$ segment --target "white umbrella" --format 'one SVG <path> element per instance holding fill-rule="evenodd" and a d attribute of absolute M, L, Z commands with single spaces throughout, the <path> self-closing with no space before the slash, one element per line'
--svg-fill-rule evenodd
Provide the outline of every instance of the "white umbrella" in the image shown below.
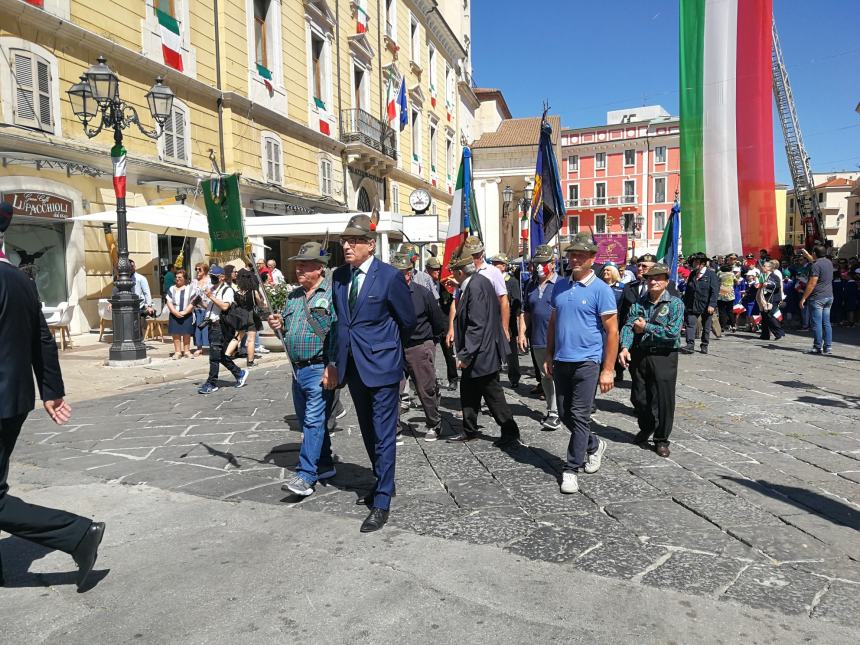
<path fill-rule="evenodd" d="M 171 205 L 135 207 L 127 210 L 126 218 L 129 227 L 158 234 L 202 238 L 206 238 L 209 234 L 208 223 L 206 215 L 186 205 L 178 204 Z M 94 223 L 105 223 L 116 224 L 117 215 L 115 210 L 101 212 L 69 218 L 75 221 Z"/>

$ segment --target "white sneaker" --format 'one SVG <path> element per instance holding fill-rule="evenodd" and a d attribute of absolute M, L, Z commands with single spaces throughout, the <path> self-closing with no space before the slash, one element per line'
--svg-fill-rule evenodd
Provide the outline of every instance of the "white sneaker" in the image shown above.
<path fill-rule="evenodd" d="M 590 474 L 596 473 L 600 469 L 602 462 L 602 458 L 606 449 L 606 442 L 599 438 L 598 442 L 598 446 L 595 452 L 587 456 L 587 459 L 584 468 L 585 473 Z"/>
<path fill-rule="evenodd" d="M 270 350 L 263 346 L 262 346 L 255 348 L 255 354 L 266 354 L 270 353 Z"/>
<path fill-rule="evenodd" d="M 577 474 L 569 471 L 562 472 L 562 480 L 560 488 L 560 492 L 564 494 L 574 494 L 578 492 L 579 488 Z"/>

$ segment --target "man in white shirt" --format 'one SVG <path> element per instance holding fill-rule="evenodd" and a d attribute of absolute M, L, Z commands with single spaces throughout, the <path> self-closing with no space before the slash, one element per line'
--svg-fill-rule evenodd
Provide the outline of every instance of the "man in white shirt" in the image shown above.
<path fill-rule="evenodd" d="M 136 273 L 136 266 L 134 261 L 130 259 L 131 278 L 133 282 L 132 292 L 140 298 L 140 316 L 155 316 L 155 310 L 153 306 L 152 298 L 150 288 L 146 279 L 143 275 Z M 115 297 L 119 289 L 115 286 L 113 290 L 112 296 Z"/>
<path fill-rule="evenodd" d="M 271 275 L 272 282 L 275 284 L 280 284 L 285 283 L 285 278 L 283 274 L 277 267 L 275 259 L 270 259 L 267 263 L 267 267 L 269 268 Z"/>
<path fill-rule="evenodd" d="M 217 265 L 211 267 L 209 272 L 210 278 L 217 281 L 217 287 L 205 289 L 204 294 L 210 301 L 204 321 L 209 321 L 209 374 L 206 382 L 197 391 L 201 394 L 208 394 L 219 390 L 217 382 L 220 365 L 224 365 L 236 379 L 235 388 L 244 387 L 249 371 L 238 368 L 230 356 L 224 353 L 225 345 L 229 343 L 230 338 L 225 338 L 226 334 L 232 338 L 232 331 L 228 328 L 222 329 L 221 315 L 228 310 L 234 301 L 235 293 L 232 287 L 225 283 L 224 269 Z"/>

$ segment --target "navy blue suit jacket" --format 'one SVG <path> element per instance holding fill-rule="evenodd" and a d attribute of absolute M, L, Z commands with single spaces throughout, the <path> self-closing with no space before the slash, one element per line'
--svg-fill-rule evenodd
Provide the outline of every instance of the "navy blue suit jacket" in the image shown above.
<path fill-rule="evenodd" d="M 360 291 L 353 312 L 349 308 L 348 299 L 351 277 L 351 266 L 347 264 L 335 270 L 332 277 L 334 303 L 337 316 L 337 327 L 336 360 L 339 384 L 344 384 L 348 359 L 351 355 L 363 383 L 369 387 L 377 387 L 399 383 L 403 375 L 404 365 L 403 340 L 410 338 L 416 325 L 416 317 L 409 289 L 400 271 L 375 258 L 371 264 Z"/>

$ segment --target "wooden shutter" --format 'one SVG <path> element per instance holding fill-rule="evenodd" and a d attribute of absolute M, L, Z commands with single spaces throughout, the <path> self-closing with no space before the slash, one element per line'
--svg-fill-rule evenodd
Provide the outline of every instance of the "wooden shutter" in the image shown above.
<path fill-rule="evenodd" d="M 15 124 L 48 132 L 53 132 L 53 113 L 51 101 L 52 79 L 50 64 L 44 59 L 29 52 L 21 50 L 12 50 L 15 87 Z"/>
<path fill-rule="evenodd" d="M 163 134 L 163 156 L 165 160 L 174 160 L 176 152 L 175 139 L 175 123 L 172 115 L 165 123 Z M 175 115 L 178 109 L 178 108 L 174 106 L 173 113 Z"/>
<path fill-rule="evenodd" d="M 174 129 L 175 159 L 180 163 L 187 163 L 188 157 L 186 148 L 185 127 L 184 118 L 185 120 L 185 110 L 175 107 L 173 108 Z"/>
<path fill-rule="evenodd" d="M 273 177 L 273 181 L 276 183 L 281 183 L 281 153 L 280 144 L 276 141 L 272 140 L 272 151 L 273 157 L 272 162 L 274 170 Z"/>

